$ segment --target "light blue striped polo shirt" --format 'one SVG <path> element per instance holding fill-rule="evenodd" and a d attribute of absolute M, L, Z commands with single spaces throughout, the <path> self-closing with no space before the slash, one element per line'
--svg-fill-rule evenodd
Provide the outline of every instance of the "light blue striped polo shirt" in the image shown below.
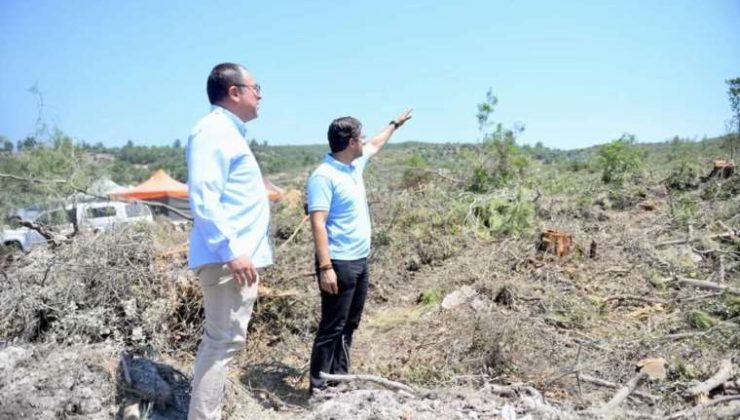
<path fill-rule="evenodd" d="M 326 227 L 328 235 L 330 258 L 337 260 L 354 260 L 369 257 L 371 242 L 371 224 L 363 177 L 363 172 L 370 156 L 366 154 L 347 165 L 333 158 L 331 154 L 327 154 L 322 164 L 312 173 L 307 182 L 307 191 L 308 211 L 328 211 Z"/>

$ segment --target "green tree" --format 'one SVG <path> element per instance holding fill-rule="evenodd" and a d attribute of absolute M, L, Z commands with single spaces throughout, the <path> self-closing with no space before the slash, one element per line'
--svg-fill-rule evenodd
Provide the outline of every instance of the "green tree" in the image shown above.
<path fill-rule="evenodd" d="M 524 126 L 516 126 L 512 129 L 504 128 L 501 123 L 496 123 L 494 131 L 486 132 L 487 128 L 494 124 L 490 119 L 498 103 L 498 99 L 489 88 L 486 94 L 486 99 L 477 106 L 478 112 L 476 116 L 478 121 L 479 129 L 484 136 L 478 151 L 478 161 L 474 165 L 469 189 L 474 192 L 483 192 L 502 187 L 518 178 L 522 178 L 529 161 L 516 142 L 516 137 L 524 130 Z"/>
<path fill-rule="evenodd" d="M 602 182 L 609 184 L 621 185 L 629 174 L 633 173 L 641 167 L 644 158 L 644 154 L 634 146 L 636 139 L 635 135 L 625 133 L 620 138 L 609 143 L 601 146 L 598 151 L 599 160 L 602 166 Z"/>
<path fill-rule="evenodd" d="M 18 140 L 16 147 L 16 151 L 32 150 L 36 149 L 39 145 L 39 143 L 36 138 L 29 136 L 22 140 Z"/>
<path fill-rule="evenodd" d="M 730 153 L 731 159 L 735 159 L 740 148 L 740 77 L 737 78 L 726 80 L 728 87 L 728 94 L 732 115 L 728 123 L 728 137 L 726 141 L 726 147 Z"/>
<path fill-rule="evenodd" d="M 78 188 L 86 188 L 93 176 L 93 170 L 85 160 L 79 158 L 77 149 L 70 138 L 58 130 L 53 133 L 48 147 L 32 147 L 23 149 L 18 153 L 11 155 L 4 155 L 0 157 L 0 173 L 12 174 L 22 179 L 0 179 L 0 211 L 7 215 L 7 210 L 32 204 L 43 204 L 63 200 L 70 195 L 76 192 Z M 25 140 L 30 139 L 36 141 L 31 136 Z"/>
<path fill-rule="evenodd" d="M 14 144 L 11 140 L 4 136 L 0 136 L 0 152 L 8 154 L 12 152 L 14 148 Z"/>

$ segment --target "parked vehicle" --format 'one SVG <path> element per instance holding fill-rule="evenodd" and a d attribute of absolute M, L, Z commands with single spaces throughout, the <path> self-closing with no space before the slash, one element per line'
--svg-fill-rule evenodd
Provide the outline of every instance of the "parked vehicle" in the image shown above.
<path fill-rule="evenodd" d="M 37 223 L 61 235 L 71 234 L 75 229 L 75 224 L 79 230 L 106 230 L 118 225 L 136 222 L 153 222 L 152 212 L 147 205 L 135 202 L 107 201 L 103 202 L 86 202 L 68 206 L 64 208 L 56 208 L 40 212 L 32 221 Z M 4 246 L 17 248 L 27 252 L 35 246 L 46 244 L 48 240 L 35 230 L 24 227 L 4 230 L 0 235 L 0 240 Z"/>

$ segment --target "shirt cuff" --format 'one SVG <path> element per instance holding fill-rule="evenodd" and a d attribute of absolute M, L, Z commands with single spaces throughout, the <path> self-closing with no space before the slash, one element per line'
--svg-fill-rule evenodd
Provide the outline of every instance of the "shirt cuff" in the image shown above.
<path fill-rule="evenodd" d="M 316 205 L 314 206 L 308 206 L 308 211 L 309 213 L 315 211 L 329 211 L 330 209 L 330 208 L 326 206 Z"/>
<path fill-rule="evenodd" d="M 247 255 L 247 244 L 244 240 L 234 239 L 226 242 L 219 250 L 219 255 L 222 261 L 226 263 L 231 261 L 242 255 Z"/>

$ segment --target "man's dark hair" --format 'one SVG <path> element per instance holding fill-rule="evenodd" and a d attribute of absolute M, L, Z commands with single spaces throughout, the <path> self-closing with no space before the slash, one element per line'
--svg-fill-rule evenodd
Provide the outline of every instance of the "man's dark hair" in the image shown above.
<path fill-rule="evenodd" d="M 209 102 L 213 105 L 219 102 L 228 95 L 228 91 L 231 86 L 236 85 L 244 84 L 242 72 L 247 70 L 242 66 L 234 63 L 222 63 L 215 66 L 212 70 L 207 81 L 207 91 Z"/>
<path fill-rule="evenodd" d="M 330 147 L 332 153 L 340 152 L 347 148 L 349 143 L 352 138 L 359 138 L 361 134 L 361 130 L 362 126 L 359 120 L 349 116 L 336 119 L 330 124 L 327 135 Z"/>

